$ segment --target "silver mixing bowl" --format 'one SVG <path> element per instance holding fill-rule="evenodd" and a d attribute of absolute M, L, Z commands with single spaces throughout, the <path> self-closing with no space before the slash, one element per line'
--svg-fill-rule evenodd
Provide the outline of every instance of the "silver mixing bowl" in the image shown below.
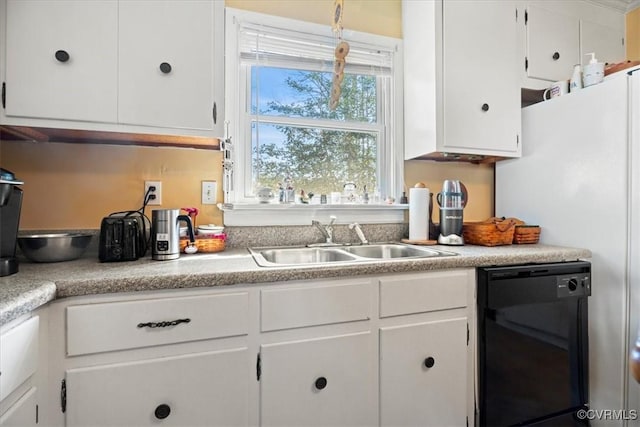
<path fill-rule="evenodd" d="M 18 244 L 24 255 L 30 260 L 36 262 L 57 262 L 73 260 L 78 258 L 84 253 L 92 238 L 92 234 L 76 233 L 58 233 L 54 234 L 24 234 L 18 236 Z"/>

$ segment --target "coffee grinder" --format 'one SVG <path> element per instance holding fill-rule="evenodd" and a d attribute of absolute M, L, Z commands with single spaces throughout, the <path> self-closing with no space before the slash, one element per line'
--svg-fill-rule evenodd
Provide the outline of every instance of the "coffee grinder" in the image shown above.
<path fill-rule="evenodd" d="M 463 220 L 463 210 L 466 200 L 462 184 L 457 180 L 445 180 L 441 192 L 437 194 L 437 200 L 440 207 L 440 233 L 438 237 L 438 243 L 445 245 L 463 245 L 464 241 L 462 236 Z"/>
<path fill-rule="evenodd" d="M 23 182 L 16 180 L 15 175 L 10 171 L 0 168 L 0 277 L 11 275 L 18 272 L 18 261 L 16 255 L 16 247 L 23 192 L 18 186 L 24 184 Z"/>

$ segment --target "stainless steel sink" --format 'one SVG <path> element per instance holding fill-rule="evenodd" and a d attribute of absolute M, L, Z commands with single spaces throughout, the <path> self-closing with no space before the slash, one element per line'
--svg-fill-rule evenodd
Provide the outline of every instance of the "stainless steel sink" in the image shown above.
<path fill-rule="evenodd" d="M 327 247 L 281 247 L 259 248 L 248 248 L 258 266 L 266 267 L 299 266 L 346 264 L 396 259 L 428 258 L 433 257 L 454 256 L 458 254 L 437 249 L 419 247 L 398 243 L 379 243 L 375 244 L 352 246 L 348 245 Z"/>
<path fill-rule="evenodd" d="M 405 245 L 395 244 L 376 244 L 374 245 L 367 245 L 346 247 L 342 250 L 361 257 L 380 259 L 418 257 L 433 257 L 442 256 L 442 252 L 434 250 Z"/>
<path fill-rule="evenodd" d="M 263 250 L 258 253 L 268 262 L 276 264 L 299 264 L 322 263 L 330 262 L 351 261 L 355 259 L 354 256 L 341 250 L 325 248 L 312 248 L 304 247 L 302 248 L 284 248 Z"/>

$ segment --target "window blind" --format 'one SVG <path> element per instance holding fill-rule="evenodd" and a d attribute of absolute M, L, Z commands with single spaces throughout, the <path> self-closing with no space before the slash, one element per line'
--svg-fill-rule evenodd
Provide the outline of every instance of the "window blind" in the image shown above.
<path fill-rule="evenodd" d="M 268 66 L 304 69 L 318 71 L 332 71 L 335 57 L 335 47 L 339 40 L 332 35 L 322 36 L 302 32 L 271 27 L 253 23 L 240 23 L 238 30 L 238 47 L 241 63 Z M 350 50 L 346 58 L 345 73 L 382 76 L 391 75 L 394 51 L 390 50 L 384 50 L 359 42 L 353 42 L 344 37 L 343 39 L 350 44 Z M 332 32 L 327 26 L 327 32 Z"/>

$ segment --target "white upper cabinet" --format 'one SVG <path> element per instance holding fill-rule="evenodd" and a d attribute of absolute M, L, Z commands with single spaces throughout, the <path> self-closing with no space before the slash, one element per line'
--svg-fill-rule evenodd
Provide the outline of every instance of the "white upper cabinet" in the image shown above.
<path fill-rule="evenodd" d="M 575 64 L 587 64 L 590 58 L 584 55 L 593 51 L 599 62 L 612 63 L 620 62 L 625 59 L 624 36 L 624 16 L 622 12 L 586 1 L 557 2 L 533 0 L 520 2 L 525 14 L 523 42 L 524 68 L 522 86 L 535 89 L 546 88 L 552 82 L 571 78 Z"/>
<path fill-rule="evenodd" d="M 486 1 L 444 0 L 434 1 L 403 1 L 403 27 L 405 54 L 404 104 L 405 126 L 405 158 L 442 158 L 446 156 L 480 158 L 484 156 L 519 157 L 520 109 L 518 22 L 515 1 Z"/>
<path fill-rule="evenodd" d="M 0 124 L 105 131 L 219 137 L 223 135 L 224 111 L 223 78 L 224 4 L 217 0 L 0 0 L 0 11 L 6 3 L 6 20 L 0 24 L 6 26 L 6 65 L 0 72 L 6 95 L 4 114 L 0 114 Z"/>
<path fill-rule="evenodd" d="M 518 56 L 516 8 L 512 1 L 444 1 L 444 97 L 444 133 L 443 149 L 451 152 L 505 156 L 519 156 L 520 110 L 520 93 L 517 63 Z"/>
<path fill-rule="evenodd" d="M 575 64 L 580 63 L 579 50 L 579 18 L 529 5 L 526 12 L 527 44 L 528 55 L 526 59 L 527 63 L 526 68 L 528 77 L 554 81 L 569 78 Z"/>
<path fill-rule="evenodd" d="M 213 30 L 213 3 L 208 1 L 167 1 L 130 0 L 119 2 L 119 51 L 120 63 L 118 75 L 119 86 L 118 121 L 127 124 L 212 130 L 214 124 L 213 65 L 214 61 Z"/>
<path fill-rule="evenodd" d="M 85 121 L 115 122 L 117 109 L 117 16 L 118 4 L 116 0 L 94 1 L 75 0 L 63 1 L 7 0 L 6 57 L 6 116 Z"/>

